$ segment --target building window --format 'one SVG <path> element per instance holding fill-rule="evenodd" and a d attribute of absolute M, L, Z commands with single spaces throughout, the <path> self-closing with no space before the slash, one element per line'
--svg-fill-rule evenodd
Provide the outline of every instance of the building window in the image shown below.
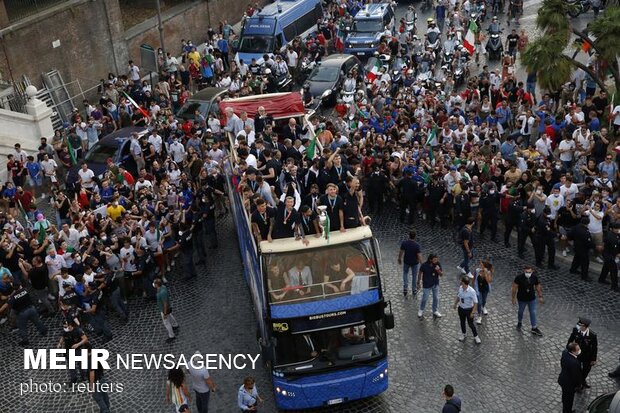
<path fill-rule="evenodd" d="M 4 5 L 9 21 L 14 22 L 38 13 L 58 4 L 66 2 L 68 0 L 4 0 Z"/>

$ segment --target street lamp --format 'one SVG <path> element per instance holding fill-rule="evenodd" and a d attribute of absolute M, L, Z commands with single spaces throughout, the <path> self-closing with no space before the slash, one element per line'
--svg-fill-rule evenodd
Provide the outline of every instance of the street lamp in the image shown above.
<path fill-rule="evenodd" d="M 166 55 L 164 43 L 164 29 L 162 24 L 161 11 L 161 5 L 160 0 L 156 0 L 157 8 L 158 27 L 160 39 L 160 44 L 162 52 L 164 59 L 166 58 Z"/>

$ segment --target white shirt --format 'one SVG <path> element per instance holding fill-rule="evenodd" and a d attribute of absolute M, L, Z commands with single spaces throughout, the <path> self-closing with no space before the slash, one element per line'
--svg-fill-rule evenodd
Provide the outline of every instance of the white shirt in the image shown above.
<path fill-rule="evenodd" d="M 551 145 L 551 141 L 552 140 L 541 137 L 536 142 L 536 150 L 542 155 L 546 157 L 550 156 L 549 155 L 552 151 Z"/>
<path fill-rule="evenodd" d="M 182 162 L 185 158 L 185 149 L 183 145 L 179 142 L 177 141 L 171 144 L 169 148 L 169 151 L 173 161 L 177 163 L 178 163 Z"/>
<path fill-rule="evenodd" d="M 478 303 L 477 293 L 475 291 L 471 286 L 466 286 L 468 288 L 464 290 L 461 286 L 458 290 L 457 296 L 459 297 L 459 307 L 465 309 L 469 309 L 473 308 L 474 304 Z"/>
<path fill-rule="evenodd" d="M 162 150 L 163 140 L 160 135 L 155 134 L 157 135 L 150 135 L 148 139 L 148 142 L 154 147 L 156 154 L 160 154 Z"/>
<path fill-rule="evenodd" d="M 58 286 L 59 294 L 61 297 L 65 295 L 65 291 L 63 287 L 64 282 L 65 283 L 69 283 L 74 287 L 77 283 L 74 277 L 70 275 L 68 275 L 66 279 L 65 279 L 60 276 L 59 275 L 56 279 Z"/>
<path fill-rule="evenodd" d="M 294 68 L 297 66 L 298 60 L 298 54 L 293 50 L 294 51 L 289 51 L 287 52 L 287 56 L 288 66 Z"/>
<path fill-rule="evenodd" d="M 56 253 L 55 257 L 47 256 L 46 255 L 45 262 L 48 268 L 48 275 L 50 278 L 54 275 L 60 272 L 62 267 L 67 267 L 64 257 Z"/>
<path fill-rule="evenodd" d="M 567 188 L 564 184 L 560 188 L 560 194 L 566 199 L 574 200 L 575 196 L 578 192 L 578 187 L 574 182 L 571 186 Z"/>
<path fill-rule="evenodd" d="M 46 161 L 45 160 L 41 161 L 41 167 L 43 171 L 45 176 L 50 176 L 55 174 L 55 169 L 56 171 L 57 166 L 56 162 L 52 159 L 50 159 Z"/>
<path fill-rule="evenodd" d="M 563 161 L 572 161 L 573 157 L 573 153 L 575 149 L 575 144 L 573 140 L 567 140 L 565 139 L 560 142 L 559 146 L 559 150 L 561 151 L 563 150 L 570 149 L 570 151 L 560 153 L 560 159 Z"/>
<path fill-rule="evenodd" d="M 291 286 L 307 286 L 313 284 L 312 276 L 310 268 L 307 266 L 305 266 L 300 270 L 295 266 L 288 271 L 289 278 Z"/>
<path fill-rule="evenodd" d="M 135 81 L 139 81 L 140 79 L 140 69 L 136 65 L 132 65 L 129 69 L 130 75 L 131 80 Z"/>
<path fill-rule="evenodd" d="M 600 211 L 598 212 L 592 210 L 588 210 L 583 213 L 589 217 L 588 229 L 591 234 L 597 234 L 603 232 L 602 225 L 603 212 Z"/>
<path fill-rule="evenodd" d="M 198 368 L 194 368 L 192 364 L 190 363 L 188 370 L 192 379 L 192 387 L 196 392 L 201 393 L 208 393 L 210 390 L 206 382 L 206 380 L 210 377 L 207 367 Z"/>
<path fill-rule="evenodd" d="M 66 243 L 67 241 L 67 245 L 77 251 L 79 249 L 79 245 L 80 233 L 74 228 L 69 228 L 69 234 L 68 234 L 63 230 L 59 231 L 59 235 Z"/>
<path fill-rule="evenodd" d="M 613 111 L 614 121 L 613 120 L 614 125 L 620 126 L 620 105 L 619 105 L 615 107 Z"/>
<path fill-rule="evenodd" d="M 555 219 L 557 214 L 558 210 L 565 205 L 564 197 L 560 194 L 556 195 L 552 194 L 548 196 L 545 202 L 546 206 L 550 207 L 550 218 Z"/>
<path fill-rule="evenodd" d="M 28 154 L 22 149 L 19 152 L 15 150 L 13 153 L 14 155 L 15 160 L 16 160 L 22 163 L 26 163 Z"/>
<path fill-rule="evenodd" d="M 95 175 L 94 173 L 91 169 L 87 169 L 85 172 L 82 168 L 77 172 L 81 179 L 82 186 L 86 188 L 92 188 L 94 185 L 93 179 Z"/>
<path fill-rule="evenodd" d="M 257 161 L 256 157 L 252 154 L 250 153 L 246 159 L 246 161 L 247 165 L 255 168 L 259 168 L 257 166 Z"/>
<path fill-rule="evenodd" d="M 134 247 L 130 245 L 129 248 L 122 247 L 120 250 L 120 257 L 124 271 L 133 272 L 137 270 L 134 261 Z"/>

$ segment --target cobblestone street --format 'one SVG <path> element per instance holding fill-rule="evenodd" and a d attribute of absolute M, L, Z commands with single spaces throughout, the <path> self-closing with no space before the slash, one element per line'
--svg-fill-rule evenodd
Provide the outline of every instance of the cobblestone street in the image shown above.
<path fill-rule="evenodd" d="M 555 272 L 543 271 L 541 277 L 546 303 L 539 310 L 540 327 L 545 337 L 534 337 L 529 332 L 527 318 L 522 333 L 516 331 L 516 308 L 510 304 L 510 284 L 518 269 L 534 255 L 530 252 L 523 261 L 513 251 L 485 240 L 478 242 L 477 258 L 490 258 L 496 268 L 495 279 L 488 303 L 489 312 L 480 328 L 482 345 L 476 346 L 470 336 L 464 344 L 457 341 L 458 319 L 451 305 L 458 282 L 458 272 L 454 266 L 461 260 L 449 230 L 432 229 L 424 220 L 415 225 L 424 256 L 432 251 L 438 254 L 447 274 L 440 286 L 440 312 L 445 315 L 442 319 L 417 318 L 418 299 L 402 299 L 402 274 L 395 261 L 400 239 L 406 236 L 408 228 L 399 223 L 392 214 L 376 217 L 372 225 L 382 247 L 384 284 L 396 315 L 396 328 L 389 333 L 390 387 L 384 395 L 329 410 L 343 412 L 437 412 L 442 406 L 441 388 L 450 382 L 464 401 L 464 410 L 472 412 L 560 412 L 560 390 L 556 383 L 559 367 L 559 357 L 577 317 L 581 315 L 592 318 L 592 329 L 599 334 L 599 363 L 591 372 L 589 382 L 593 387 L 577 397 L 577 408 L 583 408 L 597 395 L 619 388 L 617 383 L 607 377 L 607 372 L 615 367 L 620 350 L 620 296 L 597 283 L 584 283 L 574 275 L 570 275 L 565 261 L 560 262 L 561 269 Z M 208 260 L 208 271 L 202 270 L 199 278 L 189 282 L 181 282 L 182 274 L 177 272 L 170 278 L 174 309 L 181 326 L 179 337 L 173 344 L 164 344 L 165 333 L 154 304 L 140 299 L 130 301 L 131 317 L 129 324 L 123 325 L 110 315 L 115 338 L 105 346 L 113 353 L 169 353 L 190 355 L 198 350 L 204 353 L 256 353 L 254 320 L 248 292 L 241 276 L 241 264 L 231 221 L 225 219 L 220 226 L 220 247 Z M 84 394 L 19 394 L 19 384 L 31 379 L 35 382 L 66 382 L 64 371 L 24 371 L 22 351 L 16 345 L 16 338 L 4 327 L 0 340 L 5 355 L 0 362 L 6 390 L 0 398 L 0 406 L 22 406 L 25 412 L 94 411 L 90 397 Z M 110 395 L 114 412 L 170 412 L 164 401 L 165 372 L 152 370 L 133 371 L 113 370 L 106 374 L 110 382 L 123 383 L 125 392 Z M 235 412 L 236 391 L 244 375 L 253 374 L 266 400 L 263 412 L 275 412 L 267 370 L 261 368 L 256 371 L 214 371 L 213 376 L 219 390 L 210 401 L 214 412 Z M 45 321 L 51 328 L 49 337 L 32 339 L 35 347 L 56 347 L 60 329 L 58 318 Z"/>

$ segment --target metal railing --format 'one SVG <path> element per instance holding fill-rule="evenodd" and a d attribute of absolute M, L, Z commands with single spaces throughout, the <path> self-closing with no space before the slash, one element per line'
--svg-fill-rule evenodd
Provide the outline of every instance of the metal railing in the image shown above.
<path fill-rule="evenodd" d="M 9 21 L 14 22 L 38 13 L 58 4 L 65 2 L 66 0 L 4 0 L 4 6 L 6 10 Z"/>
<path fill-rule="evenodd" d="M 339 286 L 341 281 L 331 281 L 306 285 L 295 286 L 291 286 L 280 289 L 272 290 L 268 291 L 270 296 L 270 304 L 274 305 L 298 302 L 304 302 L 321 300 L 354 294 L 366 291 L 378 289 L 376 274 L 356 273 L 355 277 L 366 277 L 368 285 L 361 289 L 354 287 L 354 280 L 349 281 L 347 289 L 336 292 L 332 286 Z M 320 291 L 315 291 L 303 296 L 293 295 L 296 298 L 284 298 L 281 300 L 275 300 L 271 295 L 286 292 L 292 293 L 297 290 L 304 290 L 309 288 L 316 290 L 320 289 Z M 374 278 L 374 282 L 370 281 Z"/>

